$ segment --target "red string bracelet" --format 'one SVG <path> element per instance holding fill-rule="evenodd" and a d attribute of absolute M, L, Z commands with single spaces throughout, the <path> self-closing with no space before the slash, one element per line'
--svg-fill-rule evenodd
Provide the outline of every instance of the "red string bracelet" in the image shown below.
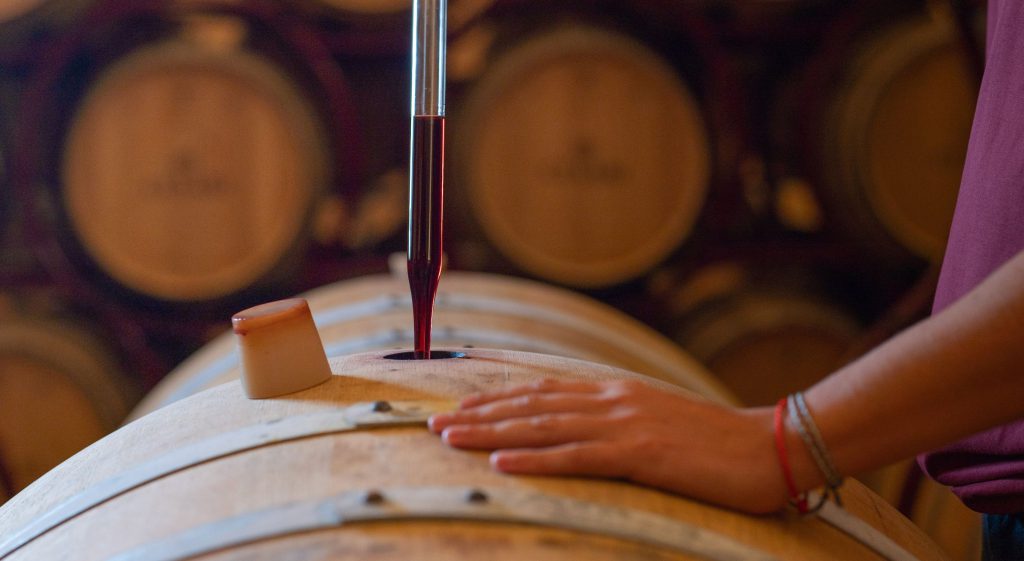
<path fill-rule="evenodd" d="M 809 512 L 807 497 L 806 493 L 800 493 L 797 489 L 788 457 L 785 440 L 785 434 L 783 425 L 787 403 L 787 398 L 783 397 L 776 405 L 774 413 L 774 436 L 776 449 L 790 499 L 802 515 Z"/>

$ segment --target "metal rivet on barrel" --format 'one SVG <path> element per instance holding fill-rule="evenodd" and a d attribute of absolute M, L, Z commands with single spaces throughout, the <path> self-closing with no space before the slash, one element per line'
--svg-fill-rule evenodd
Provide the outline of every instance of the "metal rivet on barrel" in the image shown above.
<path fill-rule="evenodd" d="M 380 413 L 392 411 L 393 407 L 389 402 L 385 401 L 375 401 L 372 406 L 372 411 Z"/>
<path fill-rule="evenodd" d="M 375 490 L 369 490 L 364 497 L 363 502 L 368 505 L 377 505 L 381 504 L 385 502 L 385 498 L 383 494 L 379 491 Z"/>
<path fill-rule="evenodd" d="M 470 503 L 474 503 L 478 504 L 485 503 L 489 501 L 489 497 L 484 491 L 477 489 L 471 489 L 466 495 L 466 501 Z"/>

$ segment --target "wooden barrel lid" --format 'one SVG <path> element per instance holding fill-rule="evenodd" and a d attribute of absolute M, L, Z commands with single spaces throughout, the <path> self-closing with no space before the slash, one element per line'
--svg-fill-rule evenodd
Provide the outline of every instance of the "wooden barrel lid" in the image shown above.
<path fill-rule="evenodd" d="M 485 453 L 450 449 L 424 428 L 420 411 L 441 410 L 468 393 L 517 385 L 545 377 L 598 380 L 637 379 L 637 375 L 596 364 L 535 354 L 473 349 L 467 358 L 437 361 L 395 361 L 375 352 L 332 359 L 332 380 L 285 398 L 254 401 L 244 398 L 237 384 L 222 385 L 139 419 L 65 463 L 0 509 L 0 536 L 29 539 L 9 559 L 69 559 L 61 553 L 73 551 L 76 560 L 198 558 L 197 554 L 158 556 L 157 551 L 182 552 L 195 545 L 211 559 L 504 559 L 764 559 L 862 561 L 881 557 L 820 517 L 749 516 L 622 481 L 588 478 L 507 476 L 491 470 Z M 944 558 L 916 528 L 855 482 L 849 482 L 844 495 L 847 516 L 865 528 L 884 534 L 920 561 Z M 426 508 L 455 504 L 467 514 L 447 520 L 420 519 L 399 497 L 434 489 L 442 500 Z M 518 512 L 504 498 L 517 495 L 531 498 L 524 505 L 540 512 L 550 504 L 577 505 L 546 524 L 509 523 L 507 516 Z M 686 543 L 683 550 L 624 537 L 620 530 L 627 526 L 647 536 L 653 528 L 636 525 L 635 520 L 657 520 L 667 540 Z M 41 520 L 63 521 L 70 506 L 85 505 L 85 512 L 38 534 L 31 529 Z M 338 495 L 355 499 L 353 510 L 318 502 Z M 134 489 L 105 502 L 101 499 L 130 479 Z M 380 513 L 375 522 L 362 524 L 346 513 Z M 302 522 L 308 512 L 326 524 L 310 532 Z M 579 532 L 558 525 L 587 519 L 595 524 Z M 252 539 L 217 545 L 240 530 Z M 474 519 L 473 510 L 493 514 L 490 519 Z M 692 553 L 709 546 L 715 554 Z M 0 537 L 0 552 L 11 543 Z M 372 407 L 383 400 L 389 408 Z M 664 384 L 665 391 L 683 391 Z"/>
<path fill-rule="evenodd" d="M 883 230 L 890 238 L 917 255 L 933 261 L 941 260 L 957 197 L 974 110 L 977 84 L 954 30 L 947 24 L 929 20 L 905 22 L 870 40 L 857 60 L 851 62 L 845 84 L 833 104 L 824 143 L 826 170 L 837 204 L 837 220 L 850 216 L 852 235 L 866 238 L 869 243 L 879 242 L 873 230 Z"/>
<path fill-rule="evenodd" d="M 616 284 L 639 276 L 670 254 L 692 230 L 703 205 L 710 174 L 708 137 L 703 124 L 700 107 L 673 67 L 645 46 L 626 36 L 594 28 L 574 27 L 552 31 L 525 40 L 495 61 L 473 90 L 464 119 L 454 128 L 455 165 L 462 174 L 452 188 L 466 190 L 473 216 L 489 240 L 514 263 L 532 274 L 557 282 L 582 287 L 596 287 Z"/>
<path fill-rule="evenodd" d="M 7 316 L 0 321 L 0 455 L 10 476 L 13 491 L 20 490 L 64 460 L 116 428 L 127 414 L 131 393 L 113 352 L 73 321 L 46 318 Z"/>
<path fill-rule="evenodd" d="M 171 301 L 213 300 L 247 288 L 274 269 L 302 240 L 314 200 L 327 181 L 327 143 L 311 101 L 282 70 L 256 54 L 229 47 L 215 48 L 174 41 L 144 47 L 111 65 L 94 84 L 76 112 L 64 145 L 63 200 L 73 231 L 92 259 L 113 279 L 139 293 Z"/>

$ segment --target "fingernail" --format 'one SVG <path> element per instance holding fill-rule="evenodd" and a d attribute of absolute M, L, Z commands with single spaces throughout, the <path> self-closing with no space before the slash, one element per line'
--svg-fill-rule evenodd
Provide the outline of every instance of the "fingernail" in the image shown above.
<path fill-rule="evenodd" d="M 443 430 L 441 434 L 443 442 L 453 446 L 459 444 L 460 439 L 464 438 L 468 431 L 465 427 L 459 426 L 451 426 Z"/>
<path fill-rule="evenodd" d="M 428 420 L 428 427 L 431 432 L 440 433 L 447 426 L 451 423 L 452 417 L 450 414 L 444 413 L 440 413 L 431 416 Z"/>
<path fill-rule="evenodd" d="M 497 451 L 490 454 L 489 461 L 493 469 L 504 472 L 510 470 L 514 464 L 514 456 L 500 451 Z"/>

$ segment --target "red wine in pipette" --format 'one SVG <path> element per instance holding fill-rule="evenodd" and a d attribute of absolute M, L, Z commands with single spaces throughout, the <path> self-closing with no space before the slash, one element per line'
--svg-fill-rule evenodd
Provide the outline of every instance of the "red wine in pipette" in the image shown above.
<path fill-rule="evenodd" d="M 414 116 L 412 126 L 410 211 L 409 218 L 407 268 L 412 298 L 414 325 L 415 359 L 430 359 L 431 327 L 433 306 L 442 266 L 443 194 L 445 147 L 445 118 L 441 116 Z"/>

